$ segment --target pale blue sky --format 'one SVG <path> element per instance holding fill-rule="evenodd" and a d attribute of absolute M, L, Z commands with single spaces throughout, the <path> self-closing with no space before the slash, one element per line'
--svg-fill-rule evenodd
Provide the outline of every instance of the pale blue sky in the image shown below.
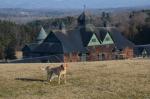
<path fill-rule="evenodd" d="M 81 8 L 79 9 L 83 8 L 83 6 L 85 3 L 87 7 L 90 8 L 110 8 L 114 7 L 112 8 L 121 7 L 131 7 L 140 6 L 149 5 L 150 7 L 150 0 L 0 0 L 1 4 L 0 2 L 0 8 L 30 8 L 28 9 L 35 8 Z"/>

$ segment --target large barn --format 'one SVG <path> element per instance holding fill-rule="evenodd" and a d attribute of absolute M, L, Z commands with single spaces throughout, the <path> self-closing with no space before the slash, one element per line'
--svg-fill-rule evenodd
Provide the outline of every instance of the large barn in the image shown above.
<path fill-rule="evenodd" d="M 92 24 L 91 23 L 91 18 L 85 10 L 78 18 L 78 24 L 75 29 L 69 30 L 65 29 L 65 26 L 62 22 L 60 30 L 54 31 L 56 32 L 50 32 L 47 36 L 46 34 L 43 28 L 42 28 L 40 33 L 38 35 L 36 42 L 30 44 L 26 44 L 24 48 L 22 49 L 24 57 L 24 58 L 35 57 L 43 57 L 50 56 L 43 60 L 46 60 L 44 61 L 60 62 L 64 61 L 67 62 L 88 61 L 110 60 L 116 59 L 120 59 L 133 58 L 133 52 L 134 44 L 130 41 L 125 38 L 121 33 L 114 28 L 110 27 L 96 27 Z"/>

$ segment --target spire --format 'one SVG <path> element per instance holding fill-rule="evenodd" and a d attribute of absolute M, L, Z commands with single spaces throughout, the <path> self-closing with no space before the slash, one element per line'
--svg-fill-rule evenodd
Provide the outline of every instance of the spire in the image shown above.
<path fill-rule="evenodd" d="M 38 43 L 42 43 L 45 38 L 47 37 L 47 33 L 45 31 L 43 27 L 41 27 L 41 29 L 37 36 L 36 41 Z"/>
<path fill-rule="evenodd" d="M 91 22 L 91 18 L 90 14 L 86 11 L 86 5 L 84 5 L 84 9 L 82 13 L 78 18 L 78 24 L 81 25 L 85 25 L 90 23 Z"/>

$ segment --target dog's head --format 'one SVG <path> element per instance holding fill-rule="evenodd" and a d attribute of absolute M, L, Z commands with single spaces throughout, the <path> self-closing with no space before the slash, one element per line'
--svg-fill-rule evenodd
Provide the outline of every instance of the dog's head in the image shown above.
<path fill-rule="evenodd" d="M 69 64 L 65 63 L 61 65 L 61 68 L 64 70 L 66 70 L 68 66 L 68 65 Z"/>

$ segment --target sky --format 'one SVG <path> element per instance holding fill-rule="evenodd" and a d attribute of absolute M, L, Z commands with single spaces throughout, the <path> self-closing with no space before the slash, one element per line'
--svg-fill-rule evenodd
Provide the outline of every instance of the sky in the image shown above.
<path fill-rule="evenodd" d="M 150 0 L 0 0 L 1 4 L 0 2 L 0 8 L 19 8 L 36 9 L 49 9 L 53 8 L 54 9 L 58 8 L 67 9 L 72 9 L 76 8 L 79 9 L 83 8 L 83 5 L 86 5 L 87 8 L 109 8 L 126 7 L 127 7 L 146 6 L 144 5 L 149 6 L 150 6 Z"/>

